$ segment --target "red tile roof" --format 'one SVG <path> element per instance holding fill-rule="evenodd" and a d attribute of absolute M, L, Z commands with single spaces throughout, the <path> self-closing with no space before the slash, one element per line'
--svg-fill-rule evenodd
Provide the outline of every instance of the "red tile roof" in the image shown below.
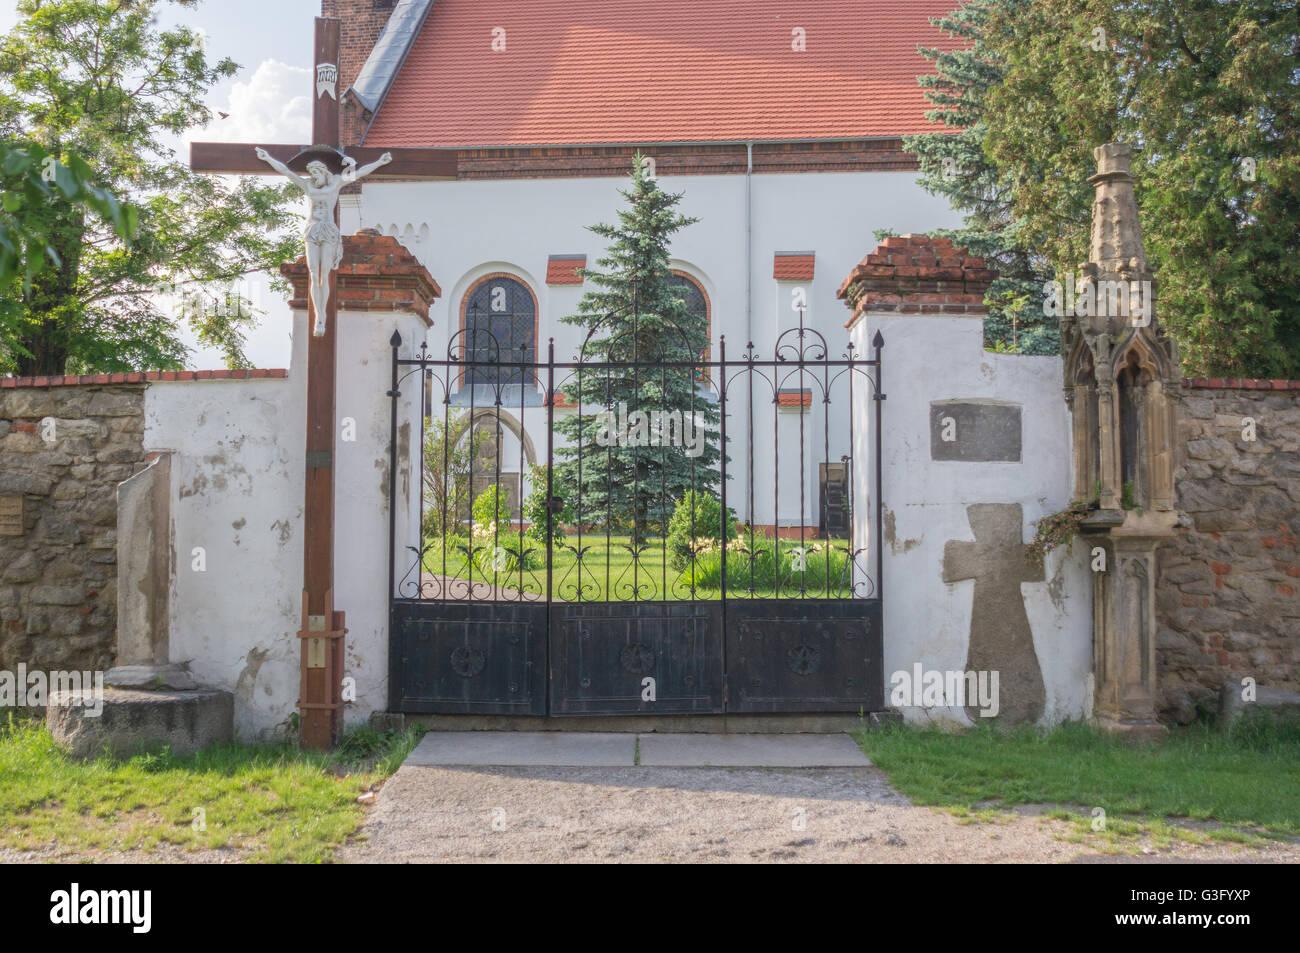
<path fill-rule="evenodd" d="M 548 285 L 556 285 L 583 284 L 583 279 L 576 271 L 586 267 L 586 255 L 551 255 L 548 260 L 548 264 L 546 281 Z"/>
<path fill-rule="evenodd" d="M 814 279 L 815 257 L 813 253 L 775 253 L 773 279 L 785 281 L 794 280 L 806 281 Z"/>
<path fill-rule="evenodd" d="M 748 0 L 743 4 L 711 0 L 529 0 L 437 0 L 367 135 L 366 145 L 468 147 L 866 138 L 934 131 L 922 113 L 928 108 L 915 78 L 932 68 L 917 52 L 917 45 L 952 48 L 951 40 L 929 24 L 929 18 L 950 13 L 957 0 Z M 494 28 L 505 29 L 506 51 L 492 52 Z M 792 50 L 795 27 L 806 32 L 806 52 Z"/>

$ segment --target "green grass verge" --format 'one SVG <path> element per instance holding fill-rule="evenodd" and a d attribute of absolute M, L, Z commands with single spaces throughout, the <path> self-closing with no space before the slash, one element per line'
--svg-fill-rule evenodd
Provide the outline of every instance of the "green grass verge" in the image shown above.
<path fill-rule="evenodd" d="M 1167 840 L 1259 842 L 1259 838 L 1300 836 L 1300 726 L 1247 720 L 1230 733 L 1202 724 L 1173 729 L 1163 741 L 1136 745 L 1079 723 L 1067 723 L 1046 731 L 1026 726 L 1008 731 L 985 725 L 962 731 L 896 725 L 859 733 L 858 740 L 868 757 L 888 774 L 895 787 L 917 803 L 936 806 L 979 821 L 989 807 L 1037 804 L 1070 806 L 1048 814 L 1074 822 L 1080 831 L 1092 831 L 1092 812 L 1098 807 L 1106 811 L 1105 831 L 1113 838 L 1139 834 L 1154 835 L 1157 845 Z M 1202 830 L 1187 821 L 1227 824 L 1236 830 Z"/>
<path fill-rule="evenodd" d="M 415 745 L 423 729 L 383 733 L 364 727 L 348 732 L 339 748 L 329 753 L 305 752 L 290 744 L 254 746 L 236 744 L 215 747 L 183 759 L 165 754 L 144 754 L 122 762 L 108 757 L 86 762 L 65 756 L 41 723 L 11 719 L 0 725 L 0 846 L 24 850 L 47 850 L 52 846 L 86 855 L 98 851 L 148 850 L 167 844 L 186 849 L 235 848 L 243 861 L 324 863 L 363 820 L 365 809 L 356 798 L 392 773 Z"/>

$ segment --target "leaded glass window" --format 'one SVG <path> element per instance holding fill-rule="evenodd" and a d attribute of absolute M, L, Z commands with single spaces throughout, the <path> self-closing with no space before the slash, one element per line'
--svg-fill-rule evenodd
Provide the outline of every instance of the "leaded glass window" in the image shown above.
<path fill-rule="evenodd" d="M 492 366 L 497 363 L 535 363 L 537 359 L 537 318 L 535 301 L 529 289 L 520 281 L 504 276 L 497 276 L 481 282 L 472 289 L 465 303 L 465 339 L 466 357 L 475 362 L 467 371 L 467 383 L 496 385 L 533 383 L 534 375 L 526 368 Z"/>

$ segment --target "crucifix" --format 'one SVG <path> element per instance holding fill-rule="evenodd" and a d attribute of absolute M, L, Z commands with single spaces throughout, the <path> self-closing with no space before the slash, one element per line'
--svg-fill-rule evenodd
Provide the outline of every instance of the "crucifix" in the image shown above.
<path fill-rule="evenodd" d="M 306 167 L 307 177 L 300 176 L 261 147 L 255 149 L 257 157 L 294 182 L 308 198 L 307 222 L 304 231 L 305 256 L 310 278 L 310 296 L 315 317 L 313 336 L 324 336 L 328 308 L 330 277 L 342 261 L 343 242 L 338 223 L 338 197 L 342 187 L 363 177 L 392 161 L 391 153 L 386 152 L 376 161 L 357 169 L 355 157 L 343 156 L 343 172 L 339 176 L 331 173 L 325 163 L 319 159 L 308 162 Z"/>
<path fill-rule="evenodd" d="M 339 73 L 340 19 L 317 17 L 316 22 L 312 145 L 204 143 L 191 144 L 191 167 L 194 171 L 223 174 L 284 174 L 297 182 L 309 199 L 309 215 L 304 240 L 310 280 L 308 320 L 313 332 L 307 347 L 307 413 L 304 527 L 304 572 L 300 655 L 299 740 L 303 747 L 322 749 L 335 745 L 342 731 L 345 615 L 333 606 L 335 400 L 337 347 L 337 272 L 344 246 L 339 226 L 338 195 L 344 186 L 366 175 L 405 179 L 456 179 L 457 151 L 440 149 L 351 147 L 349 156 L 341 151 Z"/>

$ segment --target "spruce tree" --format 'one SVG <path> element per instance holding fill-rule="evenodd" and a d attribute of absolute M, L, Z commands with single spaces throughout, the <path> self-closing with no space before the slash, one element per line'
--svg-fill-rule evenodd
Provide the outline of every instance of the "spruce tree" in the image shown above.
<path fill-rule="evenodd" d="M 999 276 L 985 296 L 989 309 L 984 328 L 986 348 L 1030 354 L 1056 354 L 1059 349 L 1059 320 L 1042 314 L 1042 287 L 1053 275 L 1045 257 L 1033 253 L 1022 237 L 1021 223 L 1014 208 L 1014 189 L 1006 172 L 987 159 L 983 145 L 987 136 L 986 103 L 989 92 L 1000 84 L 1005 68 L 1000 53 L 987 41 L 986 26 L 991 10 L 1021 6 L 1024 0 L 971 0 L 947 16 L 935 18 L 930 22 L 962 44 L 951 51 L 921 47 L 918 52 L 935 63 L 935 73 L 917 78 L 933 108 L 925 116 L 944 128 L 935 132 L 904 137 L 904 149 L 919 156 L 919 183 L 930 193 L 948 198 L 953 208 L 963 213 L 964 228 L 933 232 L 987 260 Z"/>
<path fill-rule="evenodd" d="M 557 421 L 556 429 L 572 443 L 557 450 L 556 491 L 579 523 L 606 526 L 612 532 L 629 532 L 636 547 L 644 544 L 648 532 L 662 532 L 677 502 L 691 490 L 712 490 L 718 485 L 718 407 L 709 397 L 700 365 L 708 348 L 708 321 L 690 312 L 674 283 L 669 252 L 672 235 L 697 221 L 676 210 L 682 195 L 662 191 L 637 154 L 628 187 L 620 192 L 628 204 L 618 212 L 618 225 L 596 224 L 589 229 L 608 242 L 606 254 L 596 262 L 599 268 L 580 271 L 591 287 L 581 300 L 577 314 L 561 319 L 585 330 L 578 358 L 582 366 L 557 388 L 582 409 Z"/>

